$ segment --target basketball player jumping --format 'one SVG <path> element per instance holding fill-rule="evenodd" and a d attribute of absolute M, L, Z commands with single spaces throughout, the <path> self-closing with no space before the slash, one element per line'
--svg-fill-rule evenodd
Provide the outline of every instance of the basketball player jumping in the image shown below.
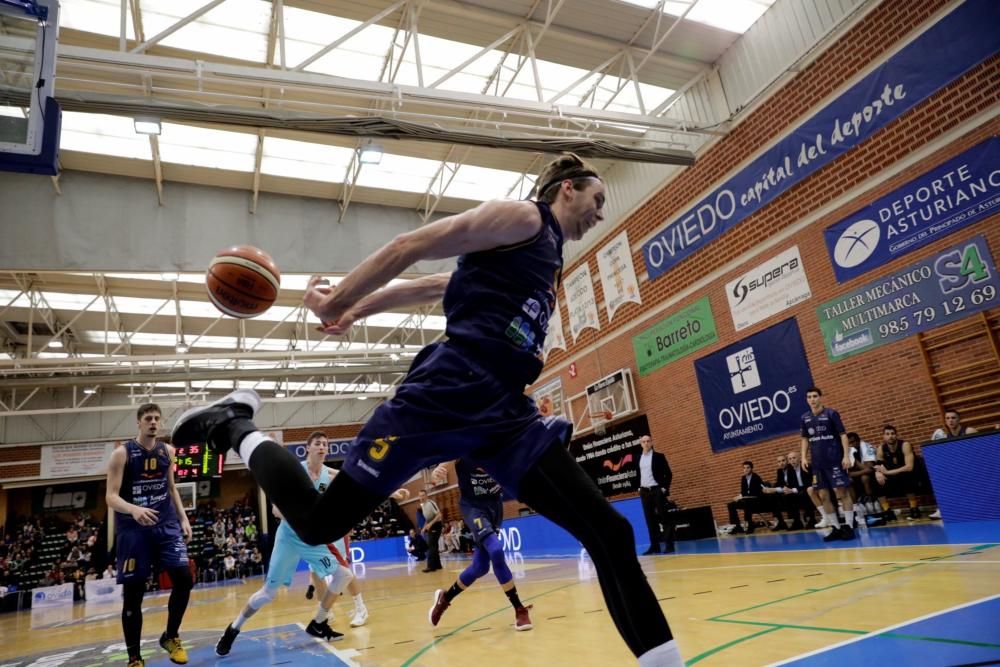
<path fill-rule="evenodd" d="M 608 609 L 620 634 L 641 665 L 671 666 L 683 664 L 668 624 L 637 559 L 632 525 L 611 507 L 593 481 L 566 451 L 572 425 L 558 417 L 543 418 L 523 388 L 537 379 L 543 366 L 542 350 L 563 266 L 563 239 L 577 240 L 603 219 L 605 188 L 597 172 L 574 155 L 566 154 L 545 165 L 536 183 L 534 201 L 491 201 L 396 237 L 363 261 L 333 288 L 321 285 L 318 276 L 310 281 L 303 303 L 321 319 L 325 333 L 344 334 L 358 320 L 389 309 L 443 301 L 448 340 L 423 348 L 393 397 L 378 407 L 350 448 L 341 473 L 321 495 L 293 455 L 259 431 L 252 421 L 261 401 L 254 391 L 239 390 L 211 405 L 189 410 L 175 423 L 174 443 L 208 441 L 219 450 L 235 449 L 305 543 L 322 544 L 344 535 L 416 471 L 442 461 L 463 458 L 489 472 L 509 497 L 517 498 L 573 534 L 585 546 L 595 565 Z M 454 273 L 430 276 L 379 289 L 417 261 L 460 256 Z"/>
<path fill-rule="evenodd" d="M 128 655 L 128 667 L 141 667 L 145 664 L 139 652 L 143 620 L 141 605 L 151 567 L 155 563 L 169 574 L 172 586 L 168 604 L 167 626 L 159 641 L 173 663 L 184 664 L 189 661 L 178 634 L 193 584 L 185 542 L 191 539 L 192 531 L 174 482 L 173 464 L 174 448 L 156 439 L 161 421 L 161 410 L 156 404 L 146 403 L 137 409 L 138 436 L 113 451 L 108 465 L 106 498 L 108 507 L 115 512 L 117 559 L 117 582 L 123 584 L 122 624 Z"/>
<path fill-rule="evenodd" d="M 473 539 L 476 545 L 472 563 L 461 573 L 449 589 L 435 591 L 433 604 L 429 612 L 429 621 L 435 627 L 453 599 L 488 572 L 492 563 L 494 574 L 515 611 L 514 630 L 523 631 L 533 629 L 528 610 L 521 602 L 510 570 L 505 561 L 503 549 L 497 534 L 501 526 L 503 515 L 502 489 L 490 475 L 480 468 L 473 467 L 463 460 L 458 460 L 455 467 L 460 493 L 460 509 L 465 523 L 472 531 Z M 446 480 L 447 470 L 442 464 L 431 473 L 434 483 L 442 483 Z"/>

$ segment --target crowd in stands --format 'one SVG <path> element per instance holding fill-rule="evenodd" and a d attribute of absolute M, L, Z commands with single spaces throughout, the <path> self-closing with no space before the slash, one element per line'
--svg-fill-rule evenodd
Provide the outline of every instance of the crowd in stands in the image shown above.
<path fill-rule="evenodd" d="M 372 512 L 364 521 L 354 528 L 352 535 L 353 540 L 373 539 L 405 535 L 411 523 L 396 503 L 390 499 L 385 501 Z"/>
<path fill-rule="evenodd" d="M 34 517 L 24 521 L 13 530 L 5 533 L 0 548 L 0 586 L 8 590 L 22 590 L 40 586 L 47 586 L 69 583 L 75 583 L 77 596 L 82 597 L 84 582 L 90 578 L 99 578 L 104 572 L 106 560 L 100 547 L 101 539 L 101 525 L 87 514 L 79 513 L 70 520 Z"/>

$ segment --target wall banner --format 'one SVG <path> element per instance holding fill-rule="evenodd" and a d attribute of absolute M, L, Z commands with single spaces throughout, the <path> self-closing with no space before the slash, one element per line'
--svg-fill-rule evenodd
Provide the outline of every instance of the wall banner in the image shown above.
<path fill-rule="evenodd" d="M 101 475 L 105 475 L 107 471 L 107 465 L 115 446 L 114 442 L 103 442 L 101 443 L 77 443 L 61 445 L 42 445 L 40 456 L 40 479 L 49 479 L 65 477 L 79 477 Z"/>
<path fill-rule="evenodd" d="M 812 377 L 795 317 L 790 318 L 694 362 L 706 418 L 712 450 L 716 452 L 800 431 L 800 417 L 808 407 L 805 400 L 806 391 L 812 384 Z"/>
<path fill-rule="evenodd" d="M 591 477 L 606 497 L 637 491 L 640 485 L 639 470 L 639 458 L 642 452 L 639 440 L 642 436 L 650 434 L 647 416 L 641 415 L 615 424 L 609 424 L 604 435 L 591 434 L 571 441 L 570 453 Z"/>
<path fill-rule="evenodd" d="M 824 231 L 825 241 L 838 282 L 844 282 L 886 264 L 899 257 L 1000 211 L 1000 138 L 992 137 L 883 197 L 844 220 L 829 227 Z"/>
<path fill-rule="evenodd" d="M 626 231 L 623 231 L 597 252 L 597 259 L 609 322 L 611 321 L 617 308 L 625 303 L 630 302 L 641 304 L 638 284 L 632 260 L 632 255 Z"/>
<path fill-rule="evenodd" d="M 558 302 L 554 304 L 552 313 L 549 320 L 543 351 L 543 359 L 547 359 L 550 352 L 555 349 L 560 349 L 566 352 L 567 346 L 561 319 L 561 312 Z"/>
<path fill-rule="evenodd" d="M 574 343 L 582 331 L 587 328 L 599 329 L 599 321 L 592 279 L 588 264 L 585 262 L 564 280 L 564 288 L 567 301 L 570 330 Z"/>
<path fill-rule="evenodd" d="M 668 223 L 643 245 L 643 255 L 649 279 L 656 279 L 680 262 L 765 206 L 791 187 L 869 138 L 883 127 L 1000 50 L 1000 3 L 995 0 L 966 0 L 862 79 L 681 215 Z"/>
<path fill-rule="evenodd" d="M 819 306 L 817 312 L 827 354 L 830 361 L 837 361 L 957 320 L 971 314 L 1000 305 L 1000 281 L 996 266 L 983 236 L 977 236 L 944 250 L 915 264 L 895 272 Z"/>
<path fill-rule="evenodd" d="M 718 341 L 716 326 L 709 301 L 709 297 L 706 296 L 677 312 L 637 335 L 632 340 L 635 357 L 640 376 L 644 376 L 676 360 Z"/>
<path fill-rule="evenodd" d="M 748 272 L 726 285 L 726 293 L 735 329 L 739 331 L 764 320 L 810 298 L 811 292 L 798 248 L 794 246 Z"/>
<path fill-rule="evenodd" d="M 566 415 L 563 386 L 560 376 L 545 384 L 538 387 L 531 395 L 537 406 L 540 414 L 544 417 L 555 416 L 569 419 Z"/>

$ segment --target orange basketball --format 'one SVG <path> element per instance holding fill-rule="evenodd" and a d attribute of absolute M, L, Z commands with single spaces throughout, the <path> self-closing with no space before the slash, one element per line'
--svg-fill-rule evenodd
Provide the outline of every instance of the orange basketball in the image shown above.
<path fill-rule="evenodd" d="M 273 259 L 265 252 L 253 246 L 244 245 L 231 247 L 221 251 L 213 258 L 206 275 L 206 285 L 210 300 L 224 314 L 237 318 L 251 318 L 265 312 L 276 300 L 280 286 L 280 273 Z"/>

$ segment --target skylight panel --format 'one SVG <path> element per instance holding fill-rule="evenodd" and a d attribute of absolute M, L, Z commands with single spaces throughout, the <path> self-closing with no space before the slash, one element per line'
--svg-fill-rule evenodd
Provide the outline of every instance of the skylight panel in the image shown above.
<path fill-rule="evenodd" d="M 121 0 L 61 0 L 60 6 L 59 20 L 60 28 L 65 28 L 117 37 L 119 36 L 120 24 Z M 126 11 L 126 38 L 131 39 L 136 39 L 131 13 Z"/>
<path fill-rule="evenodd" d="M 420 57 L 425 86 L 429 86 L 457 66 L 481 51 L 482 47 L 455 41 L 437 38 L 421 34 L 419 38 Z M 489 76 L 494 70 L 502 55 L 501 51 L 493 50 L 484 54 L 469 64 L 461 71 L 440 84 L 439 88 L 456 91 L 480 94 L 485 86 Z M 404 61 L 395 82 L 402 85 L 418 85 L 416 65 L 416 53 L 411 43 L 404 57 Z"/>
<path fill-rule="evenodd" d="M 411 192 L 426 192 L 434 175 L 440 165 L 440 161 L 390 154 L 386 152 L 378 165 L 365 165 L 361 170 L 357 183 L 361 186 Z"/>
<path fill-rule="evenodd" d="M 19 118 L 24 118 L 26 117 L 22 107 L 8 106 L 4 105 L 0 105 L 0 116 L 5 116 Z"/>
<path fill-rule="evenodd" d="M 467 165 L 462 165 L 445 192 L 446 196 L 482 201 L 491 199 L 508 198 L 508 193 L 520 177 L 520 173 L 510 171 Z"/>
<path fill-rule="evenodd" d="M 354 149 L 270 137 L 266 137 L 264 141 L 261 172 L 279 176 L 338 183 L 343 182 L 347 168 L 354 154 Z"/>
<path fill-rule="evenodd" d="M 129 117 L 64 111 L 62 115 L 62 127 L 60 135 L 60 149 L 101 154 L 128 158 L 152 160 L 149 138 L 135 133 L 133 119 Z"/>
<path fill-rule="evenodd" d="M 201 128 L 164 122 L 159 140 L 160 156 L 162 161 L 170 163 L 247 172 L 254 171 L 257 136 L 253 134 Z"/>
<path fill-rule="evenodd" d="M 305 70 L 336 76 L 366 80 L 378 80 L 384 58 L 392 41 L 393 30 L 372 24 L 341 44 L 334 50 L 307 66 Z M 288 67 L 295 67 L 322 49 L 356 28 L 362 22 L 287 6 L 283 7 L 284 27 L 286 42 L 286 63 Z"/>
<path fill-rule="evenodd" d="M 697 0 L 684 19 L 741 34 L 745 33 L 773 4 L 775 0 Z M 674 16 L 681 16 L 691 3 L 680 0 L 666 0 L 663 9 L 664 13 Z M 656 0 L 620 0 L 625 3 L 651 9 L 657 6 Z"/>
<path fill-rule="evenodd" d="M 741 34 L 745 33 L 773 4 L 774 0 L 700 0 L 686 17 L 693 21 Z"/>
<path fill-rule="evenodd" d="M 263 0 L 227 0 L 162 40 L 159 44 L 191 51 L 208 53 L 255 62 L 264 62 L 266 58 L 267 38 L 272 7 L 271 3 Z M 147 39 L 158 34 L 199 9 L 206 4 L 206 0 L 142 0 L 141 5 L 145 35 Z"/>

